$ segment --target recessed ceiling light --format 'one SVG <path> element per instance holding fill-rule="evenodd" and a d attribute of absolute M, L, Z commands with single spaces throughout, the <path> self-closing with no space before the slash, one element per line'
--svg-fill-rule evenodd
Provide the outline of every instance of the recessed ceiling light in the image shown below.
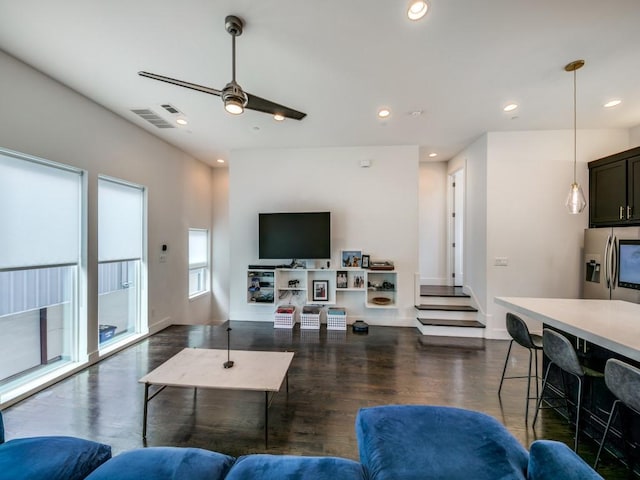
<path fill-rule="evenodd" d="M 408 9 L 407 10 L 407 15 L 409 19 L 414 21 L 418 20 L 422 18 L 426 15 L 428 8 L 428 3 L 424 0 L 410 0 Z"/>
<path fill-rule="evenodd" d="M 438 154 L 434 152 L 432 152 L 427 155 L 431 158 L 432 158 L 436 157 Z"/>
<path fill-rule="evenodd" d="M 221 164 L 225 163 L 225 160 L 220 158 L 218 160 L 217 158 L 217 163 Z"/>
<path fill-rule="evenodd" d="M 276 113 L 273 118 L 277 121 L 283 121 L 285 118 L 282 114 Z"/>
<path fill-rule="evenodd" d="M 418 117 L 422 115 L 423 113 L 423 111 L 421 110 L 413 110 L 415 111 L 411 111 L 410 114 L 413 117 Z"/>
<path fill-rule="evenodd" d="M 518 108 L 518 104 L 512 103 L 507 105 L 503 108 L 503 111 L 508 112 L 512 111 Z"/>
<path fill-rule="evenodd" d="M 621 100 L 617 99 L 615 100 L 611 100 L 606 103 L 603 105 L 605 108 L 609 108 L 614 107 L 620 104 L 621 102 Z"/>
<path fill-rule="evenodd" d="M 183 119 L 184 118 L 180 118 L 176 120 L 176 123 L 180 124 L 178 125 L 183 125 L 183 126 L 188 124 L 187 120 Z"/>
<path fill-rule="evenodd" d="M 387 118 L 390 114 L 390 110 L 385 108 L 378 110 L 378 117 L 381 118 Z"/>

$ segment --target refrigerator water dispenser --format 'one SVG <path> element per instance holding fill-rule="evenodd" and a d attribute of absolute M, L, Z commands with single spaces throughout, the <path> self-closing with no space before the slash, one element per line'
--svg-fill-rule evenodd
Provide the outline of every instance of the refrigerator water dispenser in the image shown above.
<path fill-rule="evenodd" d="M 600 283 L 601 264 L 600 263 L 600 255 L 585 255 L 585 281 L 595 283 Z"/>

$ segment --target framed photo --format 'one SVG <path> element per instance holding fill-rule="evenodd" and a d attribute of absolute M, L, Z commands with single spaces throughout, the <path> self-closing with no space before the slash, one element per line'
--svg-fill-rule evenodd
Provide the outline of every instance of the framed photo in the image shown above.
<path fill-rule="evenodd" d="M 369 267 L 370 260 L 370 256 L 368 255 L 362 255 L 362 260 L 361 264 L 362 268 L 368 269 Z"/>
<path fill-rule="evenodd" d="M 313 301 L 328 301 L 328 296 L 329 280 L 313 280 Z"/>
<path fill-rule="evenodd" d="M 336 288 L 348 288 L 348 272 L 346 271 L 337 271 L 336 278 Z"/>
<path fill-rule="evenodd" d="M 341 250 L 341 268 L 362 268 L 361 264 L 362 262 L 362 250 Z"/>

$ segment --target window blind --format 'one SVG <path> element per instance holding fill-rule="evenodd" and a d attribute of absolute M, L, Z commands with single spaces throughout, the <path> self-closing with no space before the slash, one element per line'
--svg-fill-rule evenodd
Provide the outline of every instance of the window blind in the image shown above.
<path fill-rule="evenodd" d="M 189 232 L 189 269 L 207 267 L 208 265 L 208 230 L 190 229 Z"/>
<path fill-rule="evenodd" d="M 80 256 L 82 187 L 83 171 L 0 149 L 0 269 L 8 269 L 70 264 L 78 264 Z"/>
<path fill-rule="evenodd" d="M 144 191 L 142 187 L 123 183 L 103 177 L 99 177 L 98 183 L 98 262 L 105 262 L 123 260 L 141 259 L 143 254 L 144 210 Z"/>

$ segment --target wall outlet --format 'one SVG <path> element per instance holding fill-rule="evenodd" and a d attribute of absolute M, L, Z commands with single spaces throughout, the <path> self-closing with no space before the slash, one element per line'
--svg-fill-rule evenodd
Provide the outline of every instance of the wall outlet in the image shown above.
<path fill-rule="evenodd" d="M 508 266 L 508 258 L 506 257 L 495 257 L 494 262 L 494 266 Z"/>

